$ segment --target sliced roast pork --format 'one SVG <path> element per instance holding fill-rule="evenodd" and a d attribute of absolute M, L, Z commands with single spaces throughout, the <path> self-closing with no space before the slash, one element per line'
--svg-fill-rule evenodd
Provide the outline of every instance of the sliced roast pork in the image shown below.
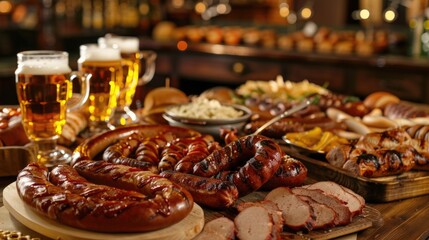
<path fill-rule="evenodd" d="M 348 188 L 347 187 L 341 186 L 345 191 L 355 196 L 359 201 L 362 206 L 365 207 L 366 203 L 365 199 L 360 195 L 356 193 L 352 190 Z"/>
<path fill-rule="evenodd" d="M 313 220 L 312 216 L 313 214 L 312 209 L 309 204 L 294 194 L 292 192 L 289 187 L 279 187 L 269 192 L 266 196 L 264 200 L 269 200 L 277 204 L 278 208 L 283 212 L 284 225 L 288 228 L 295 231 L 302 230 L 311 230 L 313 227 Z"/>
<path fill-rule="evenodd" d="M 273 239 L 272 234 L 274 224 L 272 216 L 267 208 L 260 206 L 253 206 L 243 209 L 234 219 L 236 230 L 236 235 L 238 239 L 247 240 L 269 240 Z"/>
<path fill-rule="evenodd" d="M 244 210 L 246 208 L 253 206 L 261 206 L 267 209 L 271 215 L 273 220 L 274 226 L 272 233 L 273 240 L 274 239 L 280 239 L 281 237 L 280 235 L 283 230 L 284 221 L 282 212 L 275 203 L 269 200 L 261 200 L 263 201 L 249 202 L 242 202 L 237 205 L 237 210 L 240 212 Z"/>
<path fill-rule="evenodd" d="M 327 229 L 335 226 L 335 220 L 337 216 L 337 214 L 332 208 L 327 206 L 327 205 L 322 204 L 315 201 L 309 197 L 305 196 L 300 196 L 300 198 L 307 202 L 313 210 L 314 216 L 313 214 L 314 223 L 313 228 L 314 230 L 319 229 Z"/>
<path fill-rule="evenodd" d="M 322 190 L 316 189 L 310 189 L 301 187 L 297 187 L 292 189 L 293 193 L 300 196 L 306 196 L 312 199 L 317 202 L 325 205 L 332 208 L 337 214 L 337 218 L 335 220 L 335 225 L 346 225 L 350 223 L 352 219 L 352 215 L 349 209 L 345 204 L 335 197 L 328 195 L 324 194 Z"/>
<path fill-rule="evenodd" d="M 333 196 L 337 198 L 345 204 L 349 209 L 353 216 L 357 215 L 361 213 L 364 206 L 356 196 L 344 190 L 342 186 L 334 182 L 330 181 L 321 181 L 310 185 L 304 186 L 305 188 L 312 189 L 318 189 L 324 192 L 325 194 Z"/>

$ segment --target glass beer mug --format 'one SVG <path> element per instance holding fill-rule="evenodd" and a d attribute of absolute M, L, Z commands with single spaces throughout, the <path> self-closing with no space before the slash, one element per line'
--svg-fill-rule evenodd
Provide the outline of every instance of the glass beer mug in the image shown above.
<path fill-rule="evenodd" d="M 109 124 L 117 105 L 117 99 L 119 95 L 119 87 L 122 82 L 123 74 L 120 51 L 115 48 L 102 48 L 95 44 L 86 44 L 80 46 L 80 57 L 78 60 L 78 68 L 80 73 L 83 74 L 90 75 L 90 91 L 88 100 L 85 109 L 89 117 L 89 124 L 88 132 L 83 134 L 90 136 L 114 128 L 114 127 Z"/>
<path fill-rule="evenodd" d="M 138 37 L 126 36 L 119 36 L 107 34 L 106 36 L 98 39 L 99 46 L 104 47 L 113 47 L 119 49 L 122 57 L 123 75 L 122 83 L 119 84 L 120 90 L 114 115 L 111 120 L 110 123 L 115 126 L 123 126 L 129 124 L 138 122 L 138 116 L 130 109 L 137 86 L 141 86 L 146 84 L 152 80 L 155 72 L 155 61 L 157 56 L 155 52 L 150 50 L 140 51 L 139 48 L 139 41 Z"/>
<path fill-rule="evenodd" d="M 43 50 L 41 51 L 25 51 L 17 54 L 18 62 L 18 66 L 15 72 L 17 94 L 22 114 L 22 121 L 26 134 L 37 150 L 37 160 L 42 164 L 48 167 L 70 162 L 71 151 L 56 145 L 56 141 L 61 134 L 66 121 L 66 113 L 83 105 L 88 98 L 89 88 L 88 80 L 71 71 L 67 52 L 57 51 Z M 80 94 L 73 93 L 73 87 L 75 79 L 79 79 L 80 87 Z"/>

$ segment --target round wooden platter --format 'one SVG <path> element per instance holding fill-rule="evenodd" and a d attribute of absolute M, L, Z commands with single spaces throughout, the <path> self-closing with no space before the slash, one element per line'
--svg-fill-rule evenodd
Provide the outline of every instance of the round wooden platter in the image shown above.
<path fill-rule="evenodd" d="M 64 225 L 40 215 L 35 212 L 21 200 L 17 192 L 16 186 L 15 182 L 7 186 L 3 192 L 3 202 L 5 207 L 14 218 L 27 227 L 41 234 L 53 239 L 82 240 L 109 240 L 113 239 L 130 240 L 163 240 L 172 239 L 179 240 L 192 239 L 201 231 L 204 226 L 204 213 L 202 208 L 195 203 L 194 206 L 190 214 L 180 222 L 166 228 L 154 231 L 142 233 L 101 233 L 84 230 L 79 229 Z"/>

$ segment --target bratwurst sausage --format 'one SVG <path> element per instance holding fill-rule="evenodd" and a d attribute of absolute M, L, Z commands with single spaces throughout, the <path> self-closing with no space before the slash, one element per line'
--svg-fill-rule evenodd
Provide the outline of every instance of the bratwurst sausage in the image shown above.
<path fill-rule="evenodd" d="M 160 175 L 181 186 L 190 192 L 193 197 L 194 201 L 199 204 L 204 206 L 216 209 L 223 209 L 227 208 L 231 206 L 235 203 L 238 198 L 238 191 L 235 185 L 228 181 L 224 181 L 219 179 L 202 177 L 180 172 L 172 171 L 165 171 L 160 173 Z"/>
<path fill-rule="evenodd" d="M 122 139 L 115 144 L 111 145 L 112 146 L 107 147 L 103 154 L 103 160 L 117 164 L 120 164 L 133 167 L 137 167 L 143 170 L 152 171 L 150 172 L 157 173 L 158 171 L 157 166 L 150 161 L 145 161 L 134 158 L 128 157 L 137 150 L 139 146 L 144 139 L 143 135 L 135 133 L 130 136 Z"/>
<path fill-rule="evenodd" d="M 263 190 L 272 190 L 278 187 L 295 187 L 303 185 L 304 181 L 306 180 L 307 174 L 307 169 L 305 165 L 300 161 L 287 155 L 283 155 L 282 162 L 280 166 L 269 181 L 264 184 L 261 188 Z"/>
<path fill-rule="evenodd" d="M 47 168 L 34 163 L 30 164 L 19 173 L 16 182 L 19 195 L 23 201 L 39 213 L 66 225 L 93 231 L 106 232 L 141 232 L 159 229 L 169 226 L 185 218 L 193 208 L 193 201 L 191 195 L 185 190 L 170 181 L 155 174 L 125 166 L 112 164 L 102 161 L 82 161 L 75 165 L 79 169 L 86 169 L 81 172 L 88 174 L 91 172 L 95 180 L 115 187 L 93 184 L 82 177 L 69 165 L 56 166 L 49 175 Z M 126 188 L 121 189 L 116 187 Z"/>
<path fill-rule="evenodd" d="M 167 133 L 171 133 L 177 138 L 185 138 L 196 137 L 201 135 L 200 133 L 189 129 L 178 127 L 163 125 L 141 125 L 137 126 L 122 127 L 111 131 L 105 132 L 86 139 L 77 147 L 73 153 L 71 163 L 72 167 L 76 162 L 83 160 L 95 160 L 102 159 L 98 155 L 102 152 L 108 147 L 114 144 L 119 140 L 130 136 L 136 133 L 140 134 L 144 137 L 155 137 L 161 134 Z M 122 154 L 121 152 L 118 153 Z"/>
<path fill-rule="evenodd" d="M 224 179 L 228 180 L 236 185 L 241 196 L 245 195 L 258 189 L 271 178 L 280 166 L 283 153 L 279 145 L 272 139 L 259 135 L 251 135 L 242 137 L 237 140 L 232 142 L 219 150 L 216 150 L 203 160 L 195 164 L 193 171 L 194 175 L 206 177 L 212 177 L 218 174 L 221 176 L 223 171 L 228 171 L 227 175 Z"/>

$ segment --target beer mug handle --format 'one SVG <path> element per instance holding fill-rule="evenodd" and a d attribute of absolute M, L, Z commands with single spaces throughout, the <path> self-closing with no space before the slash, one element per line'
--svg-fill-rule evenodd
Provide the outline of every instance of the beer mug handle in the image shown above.
<path fill-rule="evenodd" d="M 80 93 L 76 93 L 72 92 L 70 98 L 67 103 L 67 111 L 69 112 L 77 109 L 83 105 L 88 99 L 90 91 L 90 85 L 89 81 L 92 76 L 91 74 L 83 74 L 79 72 L 75 71 L 73 71 L 70 76 L 70 80 L 73 84 L 76 79 L 78 79 L 80 86 Z"/>
<path fill-rule="evenodd" d="M 145 61 L 146 67 L 144 74 L 139 79 L 138 86 L 142 86 L 146 84 L 152 80 L 155 72 L 155 66 L 156 68 L 155 60 L 156 62 L 157 54 L 153 51 L 141 51 L 142 55 L 142 59 Z"/>

